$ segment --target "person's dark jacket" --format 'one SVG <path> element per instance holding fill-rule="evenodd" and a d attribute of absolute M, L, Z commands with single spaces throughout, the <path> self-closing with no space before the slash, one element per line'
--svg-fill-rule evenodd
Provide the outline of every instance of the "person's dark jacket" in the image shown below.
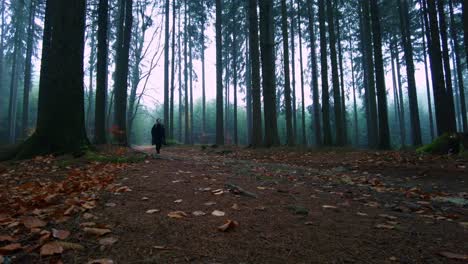
<path fill-rule="evenodd" d="M 151 131 L 152 137 L 152 145 L 158 145 L 165 144 L 165 130 L 163 125 L 161 124 L 155 124 L 152 129 Z"/>

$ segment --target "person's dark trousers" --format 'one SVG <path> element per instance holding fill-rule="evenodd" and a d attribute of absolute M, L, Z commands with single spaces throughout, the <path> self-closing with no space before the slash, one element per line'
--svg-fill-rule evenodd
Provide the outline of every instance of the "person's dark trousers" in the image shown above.
<path fill-rule="evenodd" d="M 156 144 L 156 153 L 159 154 L 160 152 L 161 146 L 160 142 L 159 144 Z"/>

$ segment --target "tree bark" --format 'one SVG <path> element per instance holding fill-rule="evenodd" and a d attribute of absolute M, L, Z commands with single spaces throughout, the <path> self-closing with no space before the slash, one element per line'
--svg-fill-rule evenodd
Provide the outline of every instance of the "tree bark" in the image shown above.
<path fill-rule="evenodd" d="M 163 99 L 164 101 L 163 105 L 164 109 L 163 108 L 164 121 L 169 127 L 168 126 L 168 131 L 170 131 L 169 112 L 169 49 L 170 39 L 169 28 L 170 22 L 169 24 L 170 16 L 170 0 L 165 0 L 165 35 L 164 40 L 165 38 L 164 51 L 164 95 Z"/>
<path fill-rule="evenodd" d="M 305 101 L 304 88 L 304 74 L 303 59 L 302 40 L 302 36 L 301 19 L 300 12 L 298 12 L 298 17 L 297 21 L 299 41 L 299 56 L 300 72 L 301 94 L 301 112 L 302 134 L 302 144 L 305 146 L 307 146 L 306 121 L 305 118 L 305 104 L 304 99 Z M 315 53 L 315 46 L 314 48 L 315 43 L 313 43 L 312 52 Z M 318 117 L 319 113 L 318 112 L 317 115 L 314 115 L 314 119 Z M 320 131 L 320 127 L 314 129 Z M 310 89 L 312 90 L 312 94 L 314 94 L 314 89 Z M 313 68 L 314 68 L 316 72 L 316 64 Z M 318 125 L 320 126 L 320 122 Z"/>
<path fill-rule="evenodd" d="M 290 74 L 289 61 L 289 57 L 288 28 L 286 0 L 281 0 L 282 25 L 283 49 L 284 74 L 285 80 L 284 93 L 285 99 L 286 119 L 286 123 L 287 143 L 290 147 L 295 145 L 294 138 L 294 134 L 292 117 L 291 100 Z"/>
<path fill-rule="evenodd" d="M 265 134 L 265 147 L 278 146 L 280 142 L 279 140 L 277 122 L 276 97 L 275 59 L 274 23 L 273 10 L 273 1 L 267 0 L 260 0 L 260 35 L 262 68 L 263 86 L 264 110 Z"/>
<path fill-rule="evenodd" d="M 109 7 L 108 0 L 100 0 L 98 10 L 98 33 L 97 62 L 96 85 L 96 94 L 95 117 L 95 135 L 94 142 L 97 144 L 104 144 L 108 141 L 106 140 L 105 117 L 107 96 L 108 56 L 108 45 L 107 41 L 108 31 L 108 11 Z"/>
<path fill-rule="evenodd" d="M 85 0 L 72 0 L 68 1 L 54 0 L 48 0 L 46 8 L 46 14 L 43 39 L 43 51 L 39 92 L 37 128 L 35 132 L 21 147 L 18 158 L 27 158 L 37 155 L 52 153 L 58 154 L 63 153 L 81 153 L 83 146 L 88 144 L 85 127 L 84 106 L 83 64 L 84 50 L 85 10 Z"/>
<path fill-rule="evenodd" d="M 413 49 L 410 28 L 409 11 L 408 4 L 407 0 L 398 0 L 398 5 L 400 13 L 400 24 L 403 47 L 405 60 L 406 64 L 406 68 L 408 85 L 408 92 L 410 113 L 410 117 L 412 132 L 412 142 L 414 146 L 422 145 L 421 129 L 420 125 L 419 110 L 418 104 L 416 83 L 415 76 L 415 71 L 413 57 Z"/>
<path fill-rule="evenodd" d="M 190 130 L 189 125 L 190 127 L 189 98 L 189 85 L 188 72 L 189 68 L 188 57 L 188 38 L 190 37 L 188 34 L 189 29 L 188 28 L 188 12 L 187 1 L 189 0 L 184 0 L 184 116 L 185 114 L 184 125 L 185 123 L 184 130 L 185 134 L 184 141 L 185 144 L 190 144 Z"/>
<path fill-rule="evenodd" d="M 223 65 L 222 60 L 222 0 L 216 0 L 216 20 L 215 24 L 216 38 L 216 96 L 216 145 L 224 145 L 223 108 L 223 89 L 222 76 L 223 74 L 222 69 Z"/>
<path fill-rule="evenodd" d="M 175 45 L 176 39 L 175 41 L 176 31 L 176 0 L 173 0 L 172 11 L 172 32 L 171 55 L 171 76 L 170 99 L 170 104 L 169 109 L 170 113 L 169 120 L 169 138 L 173 140 L 175 138 L 174 135 L 174 104 L 175 82 Z"/>
<path fill-rule="evenodd" d="M 296 25 L 295 17 L 294 0 L 291 0 L 290 18 L 291 20 L 290 28 L 291 34 L 291 58 L 292 88 L 292 111 L 293 133 L 295 139 L 297 136 L 297 115 L 296 102 L 297 104 L 296 95 L 296 69 L 295 42 L 295 29 Z"/>
<path fill-rule="evenodd" d="M 263 139 L 262 126 L 261 107 L 260 70 L 260 59 L 259 44 L 258 27 L 257 0 L 249 0 L 249 40 L 251 65 L 252 89 L 251 87 L 252 93 L 252 145 L 255 147 L 259 147 L 262 143 Z"/>
<path fill-rule="evenodd" d="M 468 61 L 468 3 L 465 2 L 467 1 L 462 1 L 462 10 L 463 22 L 464 40 L 465 51 L 466 61 Z M 467 69 L 468 67 L 468 63 L 466 63 Z"/>

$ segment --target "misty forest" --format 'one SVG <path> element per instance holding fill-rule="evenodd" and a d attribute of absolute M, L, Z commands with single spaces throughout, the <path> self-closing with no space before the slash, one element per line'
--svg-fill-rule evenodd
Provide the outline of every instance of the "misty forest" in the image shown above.
<path fill-rule="evenodd" d="M 459 0 L 0 0 L 0 264 L 15 263 L 360 263 L 462 263 L 468 260 L 468 99 L 468 1 Z"/>

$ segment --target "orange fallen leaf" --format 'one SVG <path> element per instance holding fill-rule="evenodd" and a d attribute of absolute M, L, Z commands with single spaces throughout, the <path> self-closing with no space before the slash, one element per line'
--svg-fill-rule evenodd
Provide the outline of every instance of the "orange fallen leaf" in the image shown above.
<path fill-rule="evenodd" d="M 0 247 L 0 254 L 8 254 L 16 251 L 22 248 L 22 245 L 19 243 L 12 243 L 14 244 L 10 244 L 3 247 Z"/>
<path fill-rule="evenodd" d="M 62 230 L 52 229 L 52 233 L 54 238 L 57 238 L 61 240 L 64 240 L 70 236 L 70 231 L 66 230 Z"/>
<path fill-rule="evenodd" d="M 40 251 L 40 255 L 43 256 L 49 256 L 63 253 L 64 249 L 64 248 L 57 243 L 55 242 L 49 242 L 41 247 Z"/>
<path fill-rule="evenodd" d="M 60 246 L 65 250 L 84 250 L 84 247 L 82 245 L 75 243 L 60 241 L 55 241 L 54 243 L 58 244 Z"/>
<path fill-rule="evenodd" d="M 86 227 L 83 229 L 86 233 L 98 236 L 101 236 L 112 232 L 111 231 L 110 229 L 93 228 L 92 228 Z"/>
<path fill-rule="evenodd" d="M 450 253 L 452 252 L 443 251 L 445 252 L 440 252 L 439 254 L 444 257 L 451 259 L 462 260 L 468 260 L 468 255 L 459 254 L 455 253 Z"/>
<path fill-rule="evenodd" d="M 26 227 L 30 229 L 42 227 L 46 226 L 46 223 L 43 221 L 37 218 L 33 217 L 25 217 L 21 220 L 25 227 Z"/>
<path fill-rule="evenodd" d="M 227 220 L 226 223 L 218 227 L 218 230 L 222 232 L 226 232 L 240 225 L 239 224 L 237 221 L 229 220 Z"/>

